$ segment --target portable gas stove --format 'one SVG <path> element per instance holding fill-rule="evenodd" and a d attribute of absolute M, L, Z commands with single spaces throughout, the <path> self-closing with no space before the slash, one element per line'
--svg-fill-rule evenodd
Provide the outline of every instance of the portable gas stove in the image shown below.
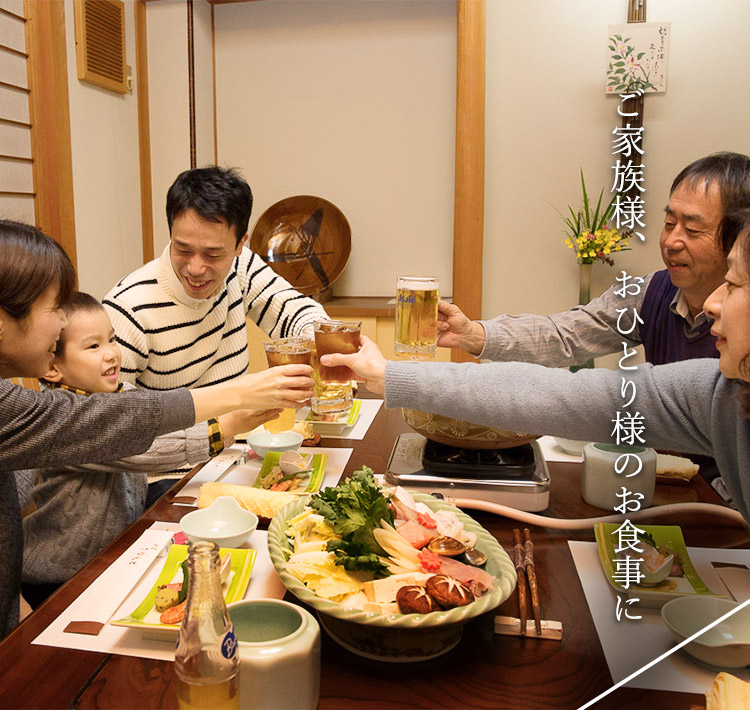
<path fill-rule="evenodd" d="M 429 493 L 438 492 L 453 498 L 471 498 L 489 501 L 527 511 L 540 511 L 548 508 L 550 479 L 547 466 L 537 442 L 511 448 L 487 450 L 458 448 L 438 443 L 416 433 L 405 433 L 398 437 L 391 454 L 384 480 L 391 485 L 400 485 Z"/>

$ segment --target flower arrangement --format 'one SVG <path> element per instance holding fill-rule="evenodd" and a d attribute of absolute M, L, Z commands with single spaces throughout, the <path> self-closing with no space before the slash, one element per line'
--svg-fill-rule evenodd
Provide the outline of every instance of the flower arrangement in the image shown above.
<path fill-rule="evenodd" d="M 595 208 L 592 212 L 582 169 L 581 180 L 583 200 L 583 207 L 576 210 L 569 206 L 570 218 L 556 210 L 566 224 L 568 235 L 565 240 L 565 244 L 574 251 L 579 264 L 592 264 L 598 260 L 613 266 L 612 253 L 629 250 L 628 243 L 629 233 L 621 234 L 616 228 L 608 226 L 607 222 L 613 217 L 617 195 L 602 210 L 603 188 L 600 194 Z"/>

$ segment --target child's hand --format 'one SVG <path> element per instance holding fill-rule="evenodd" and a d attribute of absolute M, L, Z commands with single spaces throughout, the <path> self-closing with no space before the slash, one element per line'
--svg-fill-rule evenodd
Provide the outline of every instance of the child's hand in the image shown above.
<path fill-rule="evenodd" d="M 277 417 L 283 411 L 279 408 L 275 409 L 259 410 L 251 410 L 247 409 L 234 411 L 219 417 L 218 420 L 221 426 L 224 437 L 224 445 L 229 447 L 238 434 L 244 433 L 252 430 L 268 421 Z"/>

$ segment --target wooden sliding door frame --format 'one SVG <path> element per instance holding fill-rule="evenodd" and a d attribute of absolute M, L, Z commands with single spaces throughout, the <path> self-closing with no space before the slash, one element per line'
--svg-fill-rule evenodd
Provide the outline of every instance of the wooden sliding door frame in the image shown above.
<path fill-rule="evenodd" d="M 153 212 L 150 136 L 148 76 L 148 56 L 146 6 L 146 0 L 134 0 L 134 18 L 136 57 L 136 82 L 140 185 L 142 230 L 142 247 L 144 264 L 154 259 Z"/>
<path fill-rule="evenodd" d="M 479 319 L 482 314 L 482 280 L 485 172 L 485 58 L 486 36 L 486 0 L 457 0 L 457 81 L 453 258 L 453 299 L 470 319 Z M 474 359 L 463 350 L 453 348 L 452 361 L 465 361 Z"/>
<path fill-rule="evenodd" d="M 76 250 L 69 102 L 68 89 L 64 2 L 41 2 L 37 0 L 24 0 L 24 14 L 26 18 L 26 40 L 28 55 L 29 106 L 31 129 L 32 168 L 35 197 L 36 226 L 61 244 L 76 266 Z"/>

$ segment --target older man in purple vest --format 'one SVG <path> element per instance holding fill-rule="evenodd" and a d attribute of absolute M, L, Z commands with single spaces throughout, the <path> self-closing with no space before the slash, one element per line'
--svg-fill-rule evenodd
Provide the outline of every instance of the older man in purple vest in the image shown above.
<path fill-rule="evenodd" d="M 725 212 L 750 206 L 750 156 L 722 151 L 700 159 L 683 168 L 672 184 L 660 240 L 661 253 L 666 269 L 645 276 L 639 293 L 622 298 L 614 293 L 621 284 L 616 284 L 591 302 L 568 311 L 547 316 L 528 314 L 499 316 L 489 320 L 471 321 L 456 305 L 440 302 L 439 345 L 446 347 L 461 347 L 477 357 L 498 361 L 523 361 L 558 367 L 582 364 L 594 357 L 623 351 L 623 340 L 634 346 L 643 343 L 646 360 L 655 365 L 695 358 L 718 357 L 714 337 L 710 334 L 711 322 L 703 311 L 703 302 L 723 281 L 727 266 L 717 242 L 717 230 Z M 621 319 L 618 330 L 618 310 L 626 308 L 630 319 Z M 703 465 L 700 473 L 712 477 L 710 465 Z M 485 347 L 485 334 L 491 334 L 492 347 Z M 630 331 L 626 337 L 619 331 Z"/>

